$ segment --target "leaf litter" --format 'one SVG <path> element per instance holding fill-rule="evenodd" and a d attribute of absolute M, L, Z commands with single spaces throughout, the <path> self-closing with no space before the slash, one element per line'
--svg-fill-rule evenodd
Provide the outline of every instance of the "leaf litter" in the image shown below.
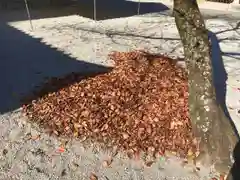
<path fill-rule="evenodd" d="M 30 121 L 35 122 L 56 135 L 61 136 L 75 137 L 85 139 L 90 139 L 98 143 L 111 147 L 117 147 L 119 149 L 131 154 L 142 152 L 154 155 L 159 154 L 163 154 L 167 151 L 174 152 L 178 155 L 185 157 L 195 149 L 189 115 L 188 104 L 188 88 L 186 71 L 182 68 L 175 65 L 177 60 L 161 55 L 156 55 L 141 51 L 133 51 L 129 52 L 112 52 L 108 57 L 114 61 L 115 65 L 112 71 L 107 73 L 83 79 L 81 75 L 73 73 L 63 78 L 54 78 L 49 80 L 36 94 L 39 98 L 30 101 L 26 101 L 23 107 L 23 111 Z M 70 84 L 57 91 L 53 91 L 41 97 L 41 93 L 47 92 L 62 84 Z"/>

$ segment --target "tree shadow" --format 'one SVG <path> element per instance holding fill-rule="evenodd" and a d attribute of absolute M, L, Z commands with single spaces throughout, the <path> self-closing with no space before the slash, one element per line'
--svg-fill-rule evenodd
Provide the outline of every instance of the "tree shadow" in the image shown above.
<path fill-rule="evenodd" d="M 40 39 L 36 39 L 8 25 L 0 25 L 0 73 L 0 80 L 1 84 L 0 93 L 0 113 L 12 111 L 19 108 L 22 104 L 21 99 L 25 96 L 29 94 L 48 77 L 61 77 L 74 72 L 82 74 L 83 77 L 94 74 L 107 72 L 111 70 L 111 68 L 78 60 L 71 57 L 57 50 L 42 43 Z M 64 86 L 69 85 L 65 83 Z"/>
<path fill-rule="evenodd" d="M 240 143 L 239 140 L 234 149 L 233 154 L 234 163 L 228 175 L 227 180 L 239 180 L 240 178 Z M 216 57 L 216 59 L 220 57 L 221 57 L 219 53 L 221 53 L 222 56 L 225 56 L 233 58 L 237 60 L 240 60 L 240 53 L 232 52 L 222 52 L 219 46 L 220 45 L 216 45 L 216 51 L 218 51 L 219 56 Z M 217 34 L 212 33 L 213 40 L 214 38 L 217 43 L 217 39 L 216 35 L 223 33 L 232 32 L 230 31 L 235 31 L 239 30 L 240 26 L 240 22 L 238 22 L 235 27 L 231 28 L 232 29 L 228 29 L 221 31 L 215 33 Z M 225 38 L 223 39 L 219 39 L 218 42 L 221 42 L 225 40 L 235 40 L 239 41 L 239 39 L 233 39 Z M 219 80 L 220 80 L 222 76 L 219 76 Z M 222 85 L 219 85 L 223 87 L 223 82 Z M 226 91 L 226 88 L 223 90 Z M 221 66 L 220 64 L 219 66 Z M 224 94 L 223 92 L 222 94 Z M 228 115 L 229 117 L 229 114 Z"/>
<path fill-rule="evenodd" d="M 216 35 L 223 33 L 229 32 L 232 31 L 236 31 L 240 29 L 240 21 L 237 23 L 236 23 L 235 27 L 233 27 L 230 29 L 228 29 L 216 32 Z M 220 39 L 219 41 L 221 41 Z"/>
<path fill-rule="evenodd" d="M 211 46 L 212 53 L 211 55 L 213 71 L 213 79 L 216 93 L 216 97 L 217 101 L 221 106 L 225 114 L 231 122 L 237 135 L 238 134 L 233 121 L 228 111 L 226 104 L 226 93 L 227 87 L 226 82 L 228 78 L 227 73 L 225 69 L 222 57 L 222 52 L 219 43 L 219 41 L 215 33 L 209 31 L 209 38 L 211 41 Z"/>
<path fill-rule="evenodd" d="M 31 3 L 29 5 L 32 20 L 33 19 L 48 18 L 65 16 L 72 15 L 77 15 L 92 19 L 94 19 L 94 0 L 80 0 L 66 4 L 62 3 L 65 6 L 59 5 L 52 6 L 48 5 L 43 6 L 39 5 L 38 6 Z M 138 13 L 138 3 L 124 0 L 96 0 L 96 4 L 97 20 L 104 20 L 108 19 L 125 17 L 137 15 Z M 140 3 L 140 9 L 139 14 L 142 14 L 165 11 L 170 9 L 162 3 Z M 9 16 L 9 13 L 4 13 L 0 14 L 2 20 L 7 21 L 14 21 L 27 20 L 28 18 L 24 8 L 26 7 L 23 2 L 20 13 L 19 11 L 8 10 L 11 12 L 12 16 Z M 35 2 L 41 2 L 40 0 Z"/>
<path fill-rule="evenodd" d="M 215 33 L 211 32 L 209 32 L 209 37 L 211 41 L 212 45 L 212 61 L 213 71 L 214 83 L 216 91 L 217 100 L 220 104 L 224 111 L 224 112 L 231 122 L 236 134 L 239 136 L 239 135 L 231 118 L 226 105 L 226 82 L 228 77 L 227 76 L 226 70 L 225 70 L 222 58 L 222 52 L 219 45 L 219 41 Z M 227 178 L 227 180 L 239 180 L 240 178 L 240 170 L 239 172 L 240 166 L 240 143 L 238 142 L 234 149 L 233 153 L 233 157 L 235 161 L 235 162 L 231 168 L 230 172 Z"/>

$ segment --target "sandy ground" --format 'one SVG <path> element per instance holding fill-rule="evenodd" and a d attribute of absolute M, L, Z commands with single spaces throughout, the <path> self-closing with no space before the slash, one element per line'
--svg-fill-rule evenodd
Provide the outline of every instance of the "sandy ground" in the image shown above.
<path fill-rule="evenodd" d="M 19 99 L 21 95 L 30 92 L 33 87 L 41 82 L 47 76 L 62 75 L 74 71 L 84 72 L 95 71 L 104 71 L 104 67 L 111 66 L 112 62 L 107 59 L 107 54 L 113 50 L 124 51 L 135 49 L 144 49 L 152 52 L 165 53 L 171 56 L 183 56 L 182 48 L 173 18 L 164 15 L 152 14 L 147 16 L 113 19 L 95 22 L 92 20 L 74 15 L 64 17 L 33 20 L 34 31 L 30 30 L 29 21 L 23 21 L 0 24 L 0 59 L 0 80 L 3 84 L 1 85 L 0 96 L 1 101 L 0 106 L 0 147 L 2 151 L 0 155 L 0 179 L 4 180 L 11 179 L 31 180 L 35 178 L 40 180 L 71 179 L 89 179 L 90 173 L 94 173 L 102 180 L 196 180 L 207 180 L 216 175 L 209 167 L 203 167 L 198 171 L 190 165 L 183 167 L 180 159 L 172 157 L 164 159 L 160 158 L 150 167 L 145 167 L 141 160 L 135 161 L 129 160 L 122 153 L 118 153 L 113 159 L 113 163 L 107 168 L 102 166 L 103 161 L 114 152 L 99 149 L 92 144 L 90 148 L 85 147 L 81 141 L 77 140 L 66 141 L 48 136 L 36 127 L 29 124 L 19 111 L 20 106 Z M 238 130 L 240 133 L 240 116 L 238 112 L 240 108 L 240 31 L 236 20 L 207 19 L 206 24 L 210 31 L 210 35 L 213 45 L 213 56 L 214 76 L 218 99 L 228 111 Z M 64 152 L 59 152 L 58 148 L 62 145 L 64 141 Z M 40 134 L 40 138 L 31 138 Z"/>

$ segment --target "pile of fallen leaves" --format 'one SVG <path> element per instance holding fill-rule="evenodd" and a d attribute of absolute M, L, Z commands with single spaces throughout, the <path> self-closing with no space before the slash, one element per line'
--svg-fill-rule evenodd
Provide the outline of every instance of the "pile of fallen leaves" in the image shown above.
<path fill-rule="evenodd" d="M 82 80 L 82 75 L 73 74 L 62 79 L 53 79 L 49 82 L 47 87 L 63 83 L 76 82 L 55 92 L 50 93 L 36 100 L 24 105 L 23 109 L 26 115 L 33 121 L 38 123 L 52 132 L 57 135 L 73 136 L 87 139 L 91 139 L 109 146 L 116 146 L 123 150 L 135 152 L 141 151 L 155 153 L 163 153 L 167 150 L 176 152 L 183 156 L 193 148 L 193 140 L 187 102 L 188 98 L 187 76 L 184 70 L 176 66 L 175 60 L 159 55 L 152 55 L 145 52 L 135 51 L 133 52 L 115 52 L 109 55 L 111 59 L 115 62 L 115 66 L 111 72 L 99 75 Z"/>

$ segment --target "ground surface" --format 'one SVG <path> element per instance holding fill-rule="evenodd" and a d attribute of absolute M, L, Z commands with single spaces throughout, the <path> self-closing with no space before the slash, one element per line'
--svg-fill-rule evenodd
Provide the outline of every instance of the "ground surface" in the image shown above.
<path fill-rule="evenodd" d="M 202 168 L 197 172 L 191 167 L 182 167 L 180 160 L 172 157 L 168 159 L 160 159 L 150 167 L 143 168 L 142 162 L 129 160 L 124 155 L 119 153 L 113 160 L 112 164 L 107 168 L 102 166 L 103 162 L 111 152 L 105 151 L 100 151 L 96 148 L 85 148 L 81 142 L 77 140 L 70 141 L 64 146 L 65 152 L 58 148 L 63 144 L 63 140 L 51 137 L 29 124 L 20 112 L 19 96 L 29 92 L 35 85 L 39 83 L 47 76 L 65 74 L 72 71 L 79 71 L 83 72 L 97 70 L 103 70 L 105 66 L 111 66 L 112 62 L 106 59 L 108 53 L 113 50 L 124 51 L 139 48 L 160 53 L 166 53 L 172 56 L 184 56 L 173 18 L 163 15 L 154 14 L 142 17 L 136 17 L 108 20 L 95 22 L 89 19 L 73 16 L 35 20 L 33 21 L 34 31 L 30 31 L 29 22 L 25 21 L 21 22 L 1 23 L 0 28 L 0 59 L 0 79 L 1 83 L 0 96 L 0 112 L 0 148 L 2 152 L 0 156 L 0 179 L 7 180 L 13 180 L 17 179 L 30 180 L 36 178 L 40 180 L 71 179 L 87 179 L 93 171 L 101 180 L 157 180 L 174 180 L 188 180 L 209 179 L 213 174 L 208 167 Z M 213 56 L 214 74 L 217 92 L 220 102 L 224 102 L 224 97 L 226 94 L 226 106 L 238 130 L 240 130 L 240 116 L 238 112 L 240 108 L 240 69 L 240 31 L 236 20 L 207 19 L 206 24 L 211 31 L 210 35 L 213 45 Z M 227 90 L 225 93 L 225 80 L 227 85 Z M 36 138 L 39 134 L 41 138 Z"/>

